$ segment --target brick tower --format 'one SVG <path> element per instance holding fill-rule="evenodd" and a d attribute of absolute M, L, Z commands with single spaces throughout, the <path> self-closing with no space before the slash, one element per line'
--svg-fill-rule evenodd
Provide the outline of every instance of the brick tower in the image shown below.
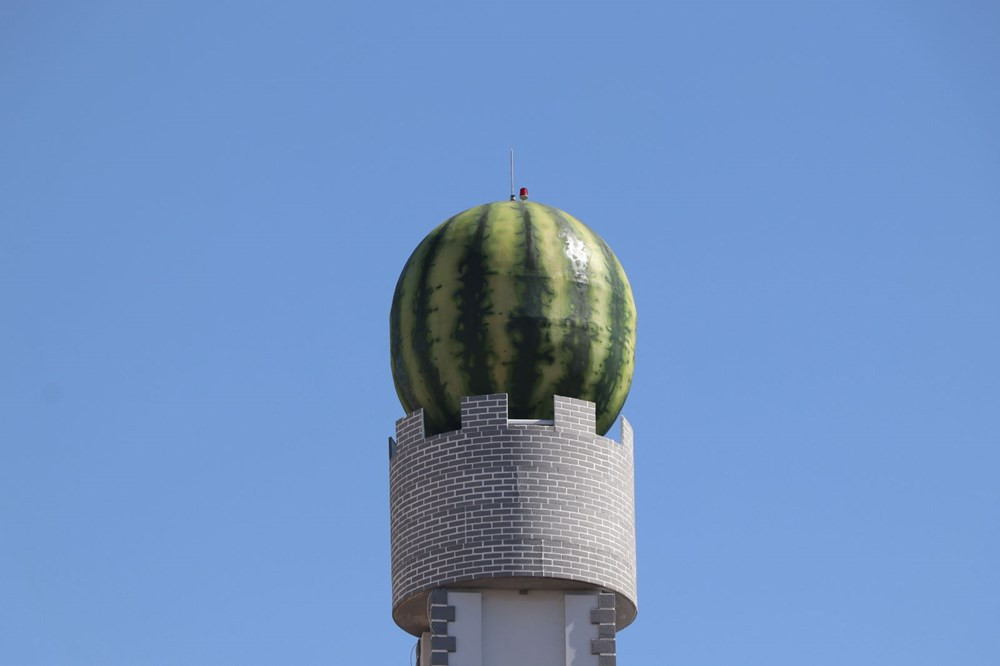
<path fill-rule="evenodd" d="M 393 305 L 393 372 L 402 403 L 417 407 L 398 421 L 389 449 L 393 620 L 418 639 L 419 666 L 613 666 L 616 662 L 616 633 L 634 621 L 637 612 L 633 450 L 632 426 L 622 417 L 620 442 L 601 435 L 618 413 L 631 380 L 635 316 L 630 291 L 603 295 L 615 281 L 596 272 L 612 265 L 610 249 L 590 240 L 583 231 L 555 219 L 547 275 L 535 260 L 546 252 L 536 210 L 514 202 L 497 212 L 489 204 L 456 216 L 433 232 L 431 249 L 418 247 L 400 279 Z M 525 249 L 497 253 L 530 264 L 527 279 L 512 266 L 490 264 L 488 240 L 492 223 L 521 225 L 496 230 L 524 243 Z M 451 408 L 441 376 L 458 378 L 483 377 L 488 373 L 506 380 L 485 388 L 503 389 L 463 393 Z M 539 384 L 540 377 L 561 373 L 560 386 L 598 387 L 566 397 Z M 559 300 L 560 288 L 578 301 L 568 315 L 541 311 Z M 471 242 L 447 227 L 467 214 L 478 233 Z M 532 364 L 520 357 L 527 340 L 545 346 Z M 500 301 L 503 293 L 514 294 L 533 304 L 530 318 L 519 303 Z M 434 234 L 442 230 L 468 244 L 450 248 Z M 482 286 L 473 283 L 472 258 L 484 264 Z M 531 298 L 527 291 L 538 284 L 553 298 Z M 513 331 L 508 349 L 495 347 L 503 333 Z M 622 396 L 608 417 L 609 394 Z M 566 269 L 558 266 L 558 249 L 565 247 Z M 538 327 L 536 331 L 517 329 L 523 319 Z M 555 367 L 563 350 L 569 371 Z M 593 296 L 593 305 L 579 306 L 581 295 Z M 480 332 L 473 342 L 462 339 L 472 328 Z M 447 344 L 458 341 L 452 362 Z M 431 298 L 454 297 L 454 306 Z M 483 316 L 478 322 L 463 315 L 465 311 Z M 586 253 L 591 246 L 611 259 Z M 572 380 L 573 369 L 590 375 Z M 499 358 L 508 359 L 502 367 L 489 366 Z M 597 331 L 573 337 L 573 330 Z M 488 339 L 494 348 L 478 350 Z M 416 354 L 405 343 L 414 338 Z M 586 319 L 572 319 L 583 309 Z M 604 329 L 613 333 L 602 342 Z"/>

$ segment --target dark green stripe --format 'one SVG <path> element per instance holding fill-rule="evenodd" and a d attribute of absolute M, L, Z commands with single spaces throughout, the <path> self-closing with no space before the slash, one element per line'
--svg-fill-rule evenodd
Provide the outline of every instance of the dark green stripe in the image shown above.
<path fill-rule="evenodd" d="M 487 282 L 488 271 L 486 265 L 489 258 L 482 252 L 488 228 L 488 219 L 493 207 L 485 205 L 476 223 L 476 230 L 459 265 L 459 288 L 454 291 L 454 297 L 459 309 L 457 328 L 452 334 L 452 338 L 460 345 L 459 366 L 464 375 L 465 386 L 470 396 L 491 393 L 493 389 L 489 369 L 494 354 L 490 353 L 484 324 L 486 315 L 492 311 Z"/>
<path fill-rule="evenodd" d="M 422 242 L 412 253 L 403 268 L 395 288 L 390 313 L 390 346 L 391 366 L 395 385 L 399 398 L 406 413 L 410 413 L 418 408 L 420 404 L 414 392 L 413 384 L 406 367 L 405 358 L 408 349 L 403 340 L 401 327 L 402 311 L 404 304 L 412 308 L 413 300 L 404 296 L 404 287 L 405 277 L 420 254 L 423 244 Z"/>
<path fill-rule="evenodd" d="M 412 342 L 413 352 L 420 363 L 420 376 L 424 379 L 427 393 L 419 403 L 425 408 L 425 427 L 432 434 L 460 428 L 460 420 L 457 414 L 445 414 L 448 398 L 437 367 L 431 357 L 431 348 L 434 341 L 434 334 L 429 323 L 429 316 L 434 310 L 430 305 L 430 297 L 433 291 L 442 285 L 428 285 L 429 275 L 437 254 L 437 249 L 455 219 L 455 216 L 440 226 L 433 235 L 425 239 L 429 244 L 427 252 L 421 262 L 415 297 L 415 308 L 416 322 Z"/>
<path fill-rule="evenodd" d="M 533 390 L 539 380 L 541 364 L 554 362 L 548 330 L 549 321 L 541 316 L 544 304 L 543 297 L 545 293 L 552 293 L 547 281 L 539 277 L 538 254 L 533 235 L 533 223 L 527 206 L 522 202 L 518 202 L 521 216 L 523 234 L 524 264 L 522 284 L 524 292 L 517 295 L 521 307 L 512 314 L 505 329 L 518 346 L 511 364 L 511 374 L 508 382 L 509 412 L 512 418 L 541 418 L 552 412 L 552 400 L 544 401 L 537 411 L 531 401 Z"/>
<path fill-rule="evenodd" d="M 604 360 L 596 387 L 594 400 L 598 406 L 599 411 L 597 417 L 597 433 L 604 434 L 610 428 L 618 413 L 610 414 L 605 411 L 610 404 L 610 400 L 615 390 L 619 386 L 627 352 L 626 344 L 630 336 L 631 322 L 626 321 L 627 311 L 625 306 L 628 296 L 626 284 L 622 281 L 617 269 L 619 264 L 609 246 L 595 234 L 604 256 L 607 267 L 607 277 L 611 290 L 611 313 L 609 346 L 608 353 Z"/>
<path fill-rule="evenodd" d="M 581 397 L 591 361 L 592 335 L 589 324 L 591 309 L 590 283 L 573 279 L 570 284 L 571 315 L 562 320 L 562 324 L 567 331 L 559 347 L 570 357 L 565 372 L 558 381 L 554 389 L 556 395 L 571 397 Z M 554 216 L 561 236 L 565 234 L 582 241 L 576 234 L 572 224 L 558 209 L 546 206 L 550 214 Z M 567 255 L 566 259 L 570 274 L 575 275 L 571 260 Z"/>

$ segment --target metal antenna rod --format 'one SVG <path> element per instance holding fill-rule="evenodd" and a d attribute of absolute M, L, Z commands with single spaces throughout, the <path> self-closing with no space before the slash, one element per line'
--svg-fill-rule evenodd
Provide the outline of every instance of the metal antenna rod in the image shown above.
<path fill-rule="evenodd" d="M 515 201 L 515 195 L 514 172 L 514 150 L 511 146 L 510 151 L 510 201 Z"/>

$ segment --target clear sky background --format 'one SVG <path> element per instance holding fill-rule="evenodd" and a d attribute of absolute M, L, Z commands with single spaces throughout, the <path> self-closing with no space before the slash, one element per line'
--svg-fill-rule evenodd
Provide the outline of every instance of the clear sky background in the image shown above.
<path fill-rule="evenodd" d="M 517 185 L 587 222 L 612 245 L 631 278 L 639 312 L 638 371 L 625 412 L 636 428 L 640 612 L 618 641 L 622 665 L 997 666 L 1000 656 L 1000 4 L 986 0 L 794 2 L 49 2 L 4 0 L 0 5 L 0 664 L 408 664 L 413 639 L 391 623 L 386 439 L 401 413 L 388 368 L 388 312 L 394 283 L 410 251 L 434 225 L 462 209 L 508 196 L 507 149 L 517 148 Z"/>

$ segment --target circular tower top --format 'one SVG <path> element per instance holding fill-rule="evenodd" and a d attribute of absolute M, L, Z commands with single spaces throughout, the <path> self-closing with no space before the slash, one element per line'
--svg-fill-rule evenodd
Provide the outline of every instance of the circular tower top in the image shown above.
<path fill-rule="evenodd" d="M 423 407 L 425 424 L 431 434 L 460 428 L 460 400 L 463 396 L 508 393 L 511 418 L 552 419 L 554 394 L 596 402 L 598 434 L 605 434 L 620 412 L 631 385 L 634 362 L 636 310 L 628 278 L 609 246 L 587 226 L 562 210 L 530 201 L 506 201 L 480 205 L 455 215 L 434 229 L 416 248 L 401 273 L 394 294 L 390 318 L 392 372 L 399 399 L 407 413 Z"/>

